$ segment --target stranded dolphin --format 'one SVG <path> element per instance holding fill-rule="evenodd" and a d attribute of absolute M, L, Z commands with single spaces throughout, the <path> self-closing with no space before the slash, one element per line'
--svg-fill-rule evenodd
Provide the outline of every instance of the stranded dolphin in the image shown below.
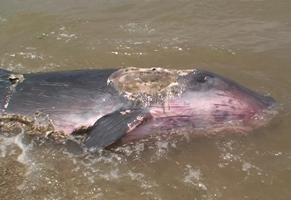
<path fill-rule="evenodd" d="M 86 135 L 82 145 L 89 148 L 103 148 L 118 141 L 128 141 L 145 137 L 152 133 L 183 129 L 184 130 L 212 129 L 217 130 L 231 129 L 245 131 L 252 129 L 265 124 L 270 112 L 274 107 L 276 102 L 273 98 L 261 95 L 229 79 L 207 71 L 199 70 L 180 70 L 156 68 L 137 68 L 132 67 L 123 69 L 85 70 L 23 74 L 19 74 L 4 70 L 0 70 L 0 89 L 1 95 L 0 99 L 1 113 L 0 121 L 13 120 L 31 125 L 36 130 L 40 130 L 57 138 L 59 136 L 66 137 L 71 134 L 82 133 Z"/>

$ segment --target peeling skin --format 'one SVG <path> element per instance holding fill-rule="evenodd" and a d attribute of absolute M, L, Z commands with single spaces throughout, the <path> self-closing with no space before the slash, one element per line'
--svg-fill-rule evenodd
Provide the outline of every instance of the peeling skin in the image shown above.
<path fill-rule="evenodd" d="M 181 70 L 158 68 L 139 68 L 131 67 L 121 69 L 113 73 L 108 79 L 107 83 L 112 85 L 122 94 L 132 101 L 138 101 L 142 103 L 145 107 L 154 103 L 163 103 L 167 99 L 172 97 L 181 95 L 185 89 L 185 85 L 177 82 L 179 77 L 187 75 L 188 73 L 196 71 L 192 69 Z"/>
<path fill-rule="evenodd" d="M 10 74 L 9 77 L 8 77 L 12 84 L 15 84 L 20 83 L 24 81 L 24 76 L 21 74 Z"/>
<path fill-rule="evenodd" d="M 8 75 L 8 79 L 11 84 L 9 88 L 9 93 L 6 97 L 6 102 L 4 106 L 4 108 L 7 108 L 12 94 L 15 90 L 16 86 L 20 83 L 24 81 L 24 76 L 21 74 L 14 74 L 12 73 Z"/>
<path fill-rule="evenodd" d="M 108 79 L 108 83 L 113 83 L 114 86 L 120 91 L 128 93 L 140 93 L 153 94 L 162 92 L 167 89 L 177 84 L 177 79 L 179 76 L 183 76 L 196 70 L 181 70 L 157 68 L 139 68 L 131 67 L 127 68 L 121 69 L 113 73 Z"/>

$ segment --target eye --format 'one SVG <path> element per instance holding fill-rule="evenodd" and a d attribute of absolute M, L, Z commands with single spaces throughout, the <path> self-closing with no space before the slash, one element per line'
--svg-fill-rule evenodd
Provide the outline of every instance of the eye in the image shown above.
<path fill-rule="evenodd" d="M 190 82 L 189 82 L 191 86 L 189 88 L 193 89 L 191 90 L 201 91 L 205 91 L 211 89 L 213 86 L 214 80 L 212 75 L 203 71 L 198 71 L 197 73 L 193 74 L 193 75 Z"/>
<path fill-rule="evenodd" d="M 195 78 L 197 82 L 204 83 L 207 81 L 207 76 L 206 76 L 203 74 L 197 74 L 197 76 Z"/>
<path fill-rule="evenodd" d="M 179 78 L 179 82 L 184 84 L 185 85 L 187 90 L 198 91 L 204 91 L 208 90 L 212 88 L 214 83 L 214 79 L 213 75 L 204 71 L 197 70 L 192 73 L 187 74 L 186 76 L 182 76 Z"/>

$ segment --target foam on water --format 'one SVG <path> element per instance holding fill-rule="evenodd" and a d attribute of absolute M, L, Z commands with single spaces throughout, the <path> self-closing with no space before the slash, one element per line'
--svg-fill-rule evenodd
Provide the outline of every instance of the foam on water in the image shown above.
<path fill-rule="evenodd" d="M 235 186 L 229 185 L 225 182 L 219 183 L 221 173 L 226 170 L 231 174 L 240 167 L 239 177 L 234 177 L 237 185 L 242 184 L 250 179 L 261 178 L 265 183 L 269 177 L 263 173 L 259 166 L 253 161 L 245 158 L 247 154 L 253 150 L 253 148 L 246 148 L 242 142 L 244 138 L 234 140 L 230 138 L 222 138 L 218 141 L 214 140 L 207 142 L 203 145 L 203 139 L 200 143 L 194 141 L 188 137 L 180 137 L 173 139 L 164 136 L 156 136 L 154 141 L 150 139 L 124 145 L 110 150 L 100 150 L 94 153 L 77 154 L 75 150 L 68 145 L 57 145 L 46 143 L 41 146 L 37 146 L 32 143 L 27 145 L 23 141 L 25 136 L 23 130 L 19 135 L 8 137 L 0 136 L 3 143 L 1 146 L 1 155 L 6 157 L 10 155 L 7 150 L 8 147 L 16 143 L 23 152 L 19 155 L 18 160 L 30 166 L 35 166 L 29 169 L 25 180 L 18 188 L 22 194 L 30 197 L 36 195 L 36 197 L 43 197 L 45 191 L 50 191 L 50 198 L 58 199 L 60 196 L 69 198 L 68 187 L 75 198 L 90 198 L 101 199 L 135 197 L 142 197 L 145 199 L 167 199 L 167 190 L 176 191 L 191 191 L 186 197 L 193 194 L 200 199 L 219 199 L 227 191 L 235 189 Z M 199 147 L 203 151 L 210 153 L 218 152 L 213 161 L 201 160 Z M 212 162 L 218 165 L 211 165 Z M 210 148 L 210 152 L 205 150 Z"/>
<path fill-rule="evenodd" d="M 18 156 L 17 159 L 17 161 L 26 165 L 32 164 L 31 163 L 31 161 L 28 155 L 28 151 L 31 149 L 32 145 L 33 144 L 26 144 L 22 141 L 24 137 L 25 133 L 24 129 L 22 129 L 20 133 L 14 136 L 10 137 L 0 136 L 0 138 L 2 141 L 1 146 L 0 144 L 1 157 L 6 157 L 10 156 L 8 149 L 10 147 L 14 144 L 15 145 L 19 148 L 20 148 L 21 152 Z"/>

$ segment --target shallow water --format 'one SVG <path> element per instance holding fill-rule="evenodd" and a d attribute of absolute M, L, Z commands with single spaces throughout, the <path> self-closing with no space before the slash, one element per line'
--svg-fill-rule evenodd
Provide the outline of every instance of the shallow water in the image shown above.
<path fill-rule="evenodd" d="M 62 145 L 51 142 L 37 142 L 23 133 L 10 135 L 4 131 L 0 137 L 0 199 L 192 199 L 239 199 L 291 199 L 291 133 L 290 101 L 291 97 L 291 61 L 291 2 L 286 0 L 275 1 L 267 0 L 190 0 L 178 1 L 150 0 L 146 1 L 126 0 L 119 1 L 107 0 L 85 0 L 81 2 L 71 0 L 57 1 L 15 0 L 1 0 L 0 5 L 0 64 L 1 68 L 23 73 L 78 69 L 96 69 L 134 66 L 139 67 L 195 68 L 209 70 L 230 78 L 260 93 L 270 95 L 279 102 L 279 114 L 270 124 L 246 135 L 232 135 L 191 139 L 186 135 L 170 140 L 164 137 L 158 138 L 154 141 L 142 141 L 135 144 L 123 146 L 114 151 L 104 151 L 91 155 L 83 155 L 75 144 Z M 22 132 L 19 128 L 15 132 Z"/>

